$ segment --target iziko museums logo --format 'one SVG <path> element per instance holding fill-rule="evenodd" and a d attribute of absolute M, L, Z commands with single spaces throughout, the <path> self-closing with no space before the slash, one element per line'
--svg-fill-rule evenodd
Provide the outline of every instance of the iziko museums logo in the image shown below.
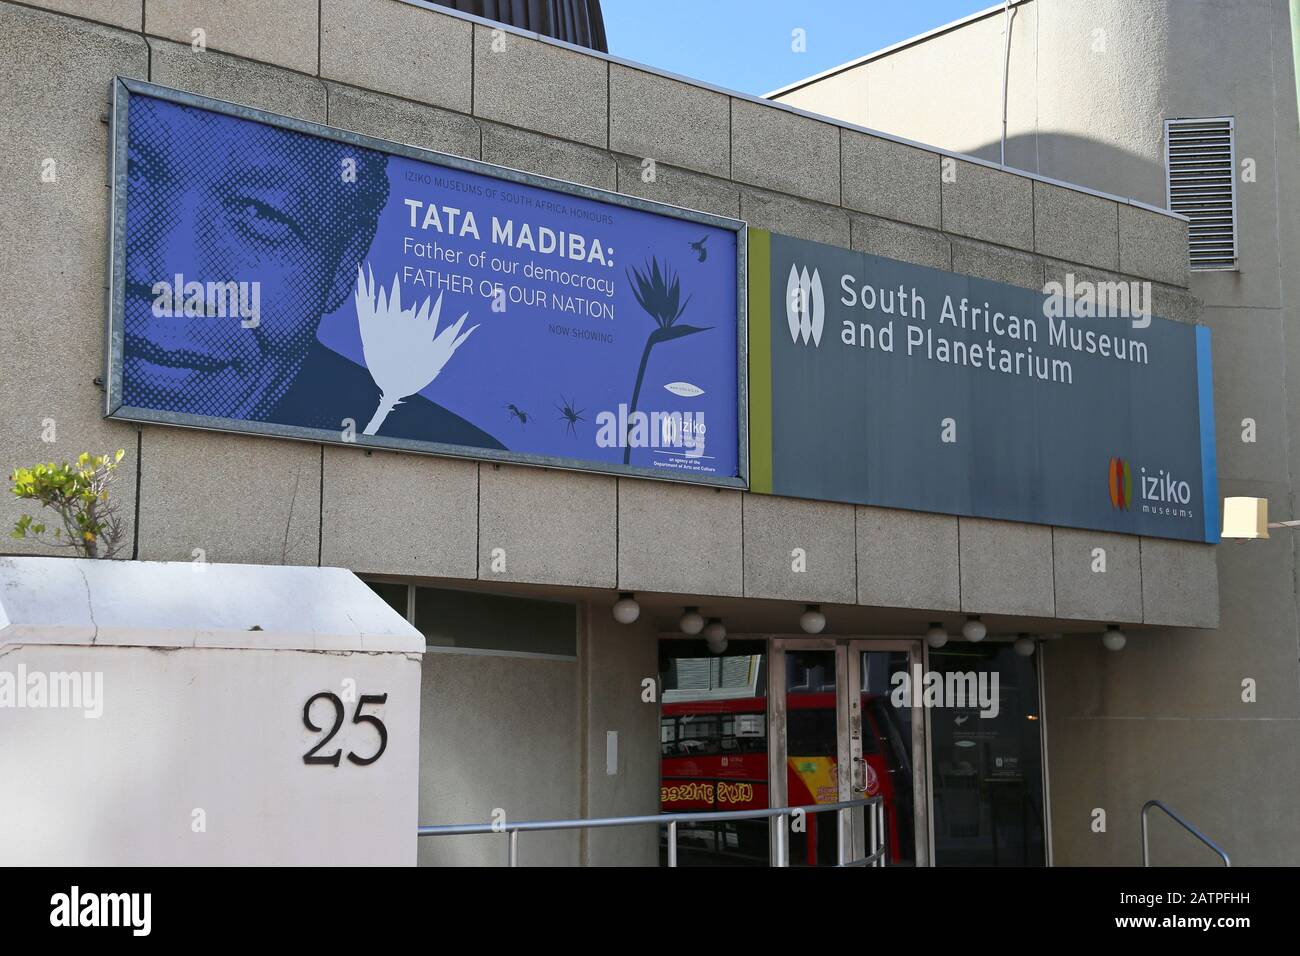
<path fill-rule="evenodd" d="M 1137 475 L 1137 499 L 1141 513 L 1176 518 L 1195 518 L 1197 513 L 1191 508 L 1192 490 L 1189 482 L 1181 479 L 1172 471 L 1161 468 L 1151 469 L 1139 467 Z M 1134 475 L 1130 462 L 1121 457 L 1111 457 L 1108 463 L 1108 492 L 1112 508 L 1116 510 L 1130 511 L 1134 504 Z"/>

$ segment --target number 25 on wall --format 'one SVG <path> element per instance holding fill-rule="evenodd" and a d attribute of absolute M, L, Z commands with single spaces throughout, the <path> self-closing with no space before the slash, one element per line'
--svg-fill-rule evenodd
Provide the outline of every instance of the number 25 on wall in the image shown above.
<path fill-rule="evenodd" d="M 341 728 L 345 714 L 344 702 L 333 692 L 319 692 L 308 699 L 303 709 L 303 723 L 312 732 L 321 732 L 323 728 L 315 725 L 311 717 L 312 706 L 317 700 L 324 699 L 331 702 L 335 712 L 334 723 L 328 734 L 303 756 L 304 763 L 309 765 L 320 764 L 340 767 L 341 748 L 326 756 L 317 753 L 330 742 Z M 386 703 L 388 693 L 377 695 L 363 695 L 358 699 L 352 720 L 353 724 L 367 723 L 373 725 L 379 735 L 379 747 L 371 756 L 361 757 L 351 751 L 346 755 L 349 761 L 362 767 L 376 762 L 386 749 L 388 739 L 386 728 L 382 720 L 373 714 L 361 714 L 362 707 L 371 704 L 380 705 Z"/>

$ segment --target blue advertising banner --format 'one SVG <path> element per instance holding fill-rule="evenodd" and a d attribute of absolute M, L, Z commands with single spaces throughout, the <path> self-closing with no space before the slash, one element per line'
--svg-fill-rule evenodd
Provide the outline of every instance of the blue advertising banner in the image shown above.
<path fill-rule="evenodd" d="M 745 476 L 743 223 L 373 139 L 120 78 L 114 94 L 114 206 L 107 412 L 111 417 L 744 487 Z"/>
<path fill-rule="evenodd" d="M 1067 274 L 1040 292 L 752 229 L 749 233 L 751 490 L 788 496 L 1211 542 L 1219 536 L 1209 329 L 1152 316 L 1149 282 L 1088 282 Z"/>

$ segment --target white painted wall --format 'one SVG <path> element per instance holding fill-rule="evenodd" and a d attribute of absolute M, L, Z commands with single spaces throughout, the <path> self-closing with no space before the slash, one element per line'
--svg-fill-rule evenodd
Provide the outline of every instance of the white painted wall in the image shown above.
<path fill-rule="evenodd" d="M 338 569 L 115 562 L 44 558 L 0 558 L 0 862 L 9 865 L 413 865 L 416 854 L 421 636 L 351 573 Z M 310 714 L 320 733 L 304 725 L 304 704 L 322 690 L 337 694 L 345 709 L 342 726 L 320 753 L 340 752 L 339 766 L 306 764 L 303 758 L 332 728 L 336 711 L 329 700 L 316 701 Z M 353 721 L 360 695 L 386 695 L 386 702 L 362 709 L 383 721 L 388 745 L 376 761 L 364 767 L 346 759 L 350 752 L 365 760 L 379 750 L 380 736 L 374 724 Z M 79 676 L 77 700 L 35 694 L 55 674 Z"/>

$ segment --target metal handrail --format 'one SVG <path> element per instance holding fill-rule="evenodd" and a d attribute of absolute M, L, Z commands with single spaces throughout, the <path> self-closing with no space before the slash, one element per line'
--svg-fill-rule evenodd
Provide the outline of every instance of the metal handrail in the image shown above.
<path fill-rule="evenodd" d="M 417 837 L 505 833 L 508 837 L 508 866 L 518 866 L 518 834 L 524 832 L 588 829 L 637 825 L 666 825 L 668 829 L 668 867 L 677 867 L 677 830 L 680 823 L 707 822 L 771 818 L 786 819 L 797 811 L 812 814 L 835 811 L 840 814 L 837 830 L 837 865 L 845 867 L 886 866 L 884 806 L 883 796 L 877 796 L 834 803 L 763 809 L 714 812 L 691 812 L 614 817 L 476 824 L 430 825 L 417 827 Z M 869 820 L 869 853 L 862 858 L 845 860 L 844 840 L 849 814 L 857 807 L 863 808 L 864 820 Z M 783 825 L 778 827 L 773 866 L 788 867 L 788 828 Z"/>
<path fill-rule="evenodd" d="M 1208 847 L 1221 858 L 1226 868 L 1231 866 L 1229 856 L 1224 850 L 1192 824 L 1159 800 L 1152 799 L 1145 803 L 1141 812 L 1141 828 L 1143 867 L 1149 867 L 1148 826 L 1148 812 L 1153 807 L 1157 807 Z"/>

